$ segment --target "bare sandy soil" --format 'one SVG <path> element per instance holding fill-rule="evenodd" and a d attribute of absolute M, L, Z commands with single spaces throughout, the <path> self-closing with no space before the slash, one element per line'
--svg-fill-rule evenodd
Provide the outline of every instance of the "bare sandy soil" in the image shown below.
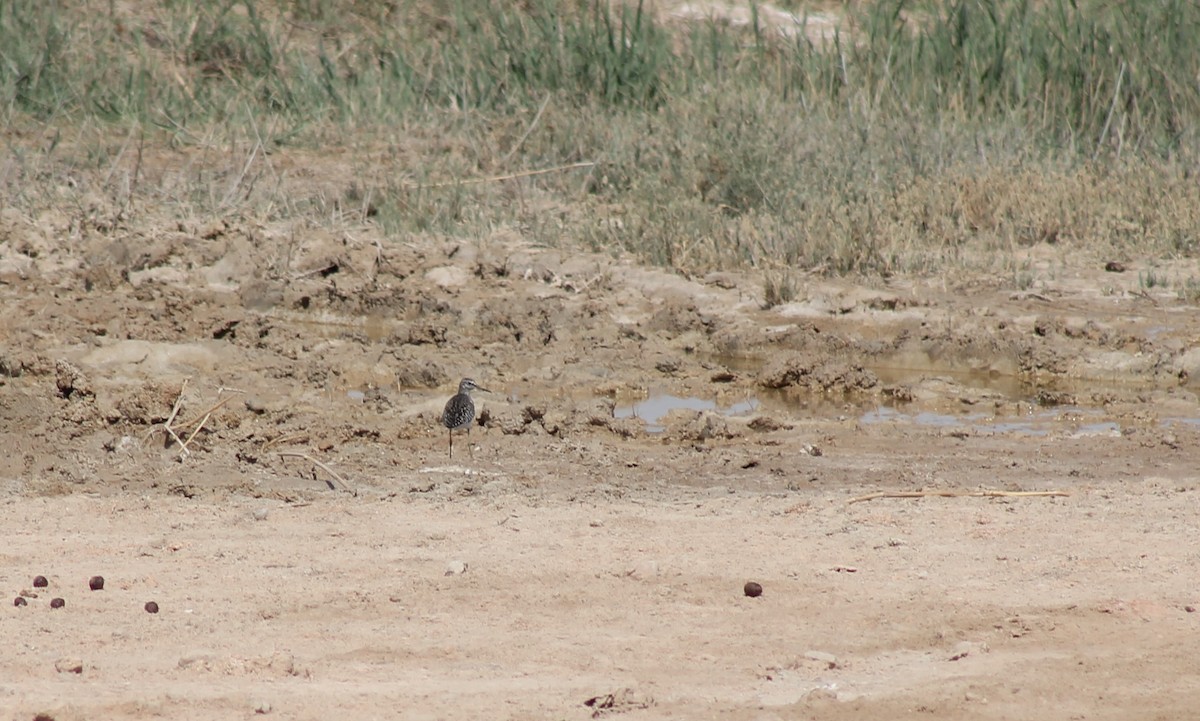
<path fill-rule="evenodd" d="M 968 274 L 952 280 L 804 281 L 797 302 L 763 310 L 758 280 L 729 272 L 689 279 L 617 258 L 530 247 L 510 230 L 474 243 L 390 240 L 371 227 L 335 231 L 227 221 L 124 220 L 101 203 L 84 213 L 0 214 L 0 433 L 1 631 L 0 716 L 8 718 L 440 718 L 1188 719 L 1200 703 L 1197 663 L 1197 440 L 1200 316 L 1171 292 L 1140 288 L 1137 270 L 1106 274 L 1103 261 L 1048 246 L 1023 250 L 1039 278 L 1027 291 Z M 437 414 L 463 375 L 496 392 L 477 394 L 481 423 L 448 454 Z M 1061 495 L 886 497 L 850 502 L 873 492 L 1061 491 Z M 742 594 L 747 580 L 763 585 L 761 598 Z"/>

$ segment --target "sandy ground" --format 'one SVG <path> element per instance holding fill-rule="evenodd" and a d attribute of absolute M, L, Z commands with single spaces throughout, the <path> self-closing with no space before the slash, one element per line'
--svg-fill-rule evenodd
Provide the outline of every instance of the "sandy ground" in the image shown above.
<path fill-rule="evenodd" d="M 1135 271 L 1106 274 L 1102 258 L 1063 258 L 1059 249 L 1025 249 L 1032 268 L 1052 269 L 1031 289 L 1015 290 L 990 277 L 869 283 L 803 278 L 797 302 L 764 310 L 757 279 L 728 272 L 688 279 L 621 259 L 531 248 L 510 232 L 472 244 L 430 240 L 399 243 L 367 228 L 347 232 L 167 219 L 89 227 L 65 213 L 29 219 L 7 209 L 0 218 L 0 440 L 1 547 L 0 718 L 214 718 L 716 718 L 1173 719 L 1193 716 L 1200 697 L 1196 661 L 1197 457 L 1200 314 L 1170 292 L 1140 288 Z M 449 458 L 437 414 L 463 375 L 496 392 L 478 394 L 479 423 Z M 1061 492 L 1057 495 L 885 497 L 851 502 L 871 492 Z M 742 594 L 747 580 L 763 585 L 761 598 Z"/>

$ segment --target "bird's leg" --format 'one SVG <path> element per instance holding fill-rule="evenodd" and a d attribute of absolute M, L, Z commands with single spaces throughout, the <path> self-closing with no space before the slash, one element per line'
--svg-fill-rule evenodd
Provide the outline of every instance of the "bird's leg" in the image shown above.
<path fill-rule="evenodd" d="M 473 446 L 470 441 L 469 437 L 470 431 L 470 422 L 467 426 L 467 438 L 469 453 L 470 458 L 473 459 Z"/>
<path fill-rule="evenodd" d="M 449 430 L 449 456 L 452 460 L 453 433 L 453 430 Z"/>

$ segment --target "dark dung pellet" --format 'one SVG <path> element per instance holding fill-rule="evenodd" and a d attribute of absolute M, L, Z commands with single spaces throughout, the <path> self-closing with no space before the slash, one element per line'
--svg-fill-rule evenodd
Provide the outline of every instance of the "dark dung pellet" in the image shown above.
<path fill-rule="evenodd" d="M 104 578 L 101 576 L 94 576 L 89 579 L 89 588 L 94 591 L 98 590 L 102 590 L 104 587 Z"/>
<path fill-rule="evenodd" d="M 50 606 L 52 609 L 56 609 L 61 608 L 65 606 L 65 601 L 62 597 L 51 599 Z"/>
<path fill-rule="evenodd" d="M 157 603 L 153 601 L 148 601 L 144 607 L 146 612 L 153 614 L 158 613 L 159 607 Z"/>
<path fill-rule="evenodd" d="M 752 598 L 761 596 L 763 591 L 761 584 L 751 581 L 745 584 L 743 589 L 745 595 Z"/>
<path fill-rule="evenodd" d="M 13 605 L 19 607 L 26 606 L 27 602 L 25 598 L 19 596 L 14 598 Z"/>
<path fill-rule="evenodd" d="M 46 577 L 39 575 L 33 579 L 33 586 L 40 588 L 44 587 L 48 587 L 48 581 Z"/>

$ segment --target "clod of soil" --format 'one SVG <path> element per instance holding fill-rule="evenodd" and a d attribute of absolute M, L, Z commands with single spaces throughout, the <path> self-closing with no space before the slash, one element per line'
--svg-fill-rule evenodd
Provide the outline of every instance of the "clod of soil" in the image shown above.
<path fill-rule="evenodd" d="M 68 673 L 81 674 L 83 670 L 83 663 L 81 659 L 75 658 L 61 658 L 55 662 L 55 669 L 60 673 Z"/>
<path fill-rule="evenodd" d="M 65 601 L 62 597 L 51 599 L 50 606 L 52 609 L 56 609 L 61 608 L 65 606 Z"/>
<path fill-rule="evenodd" d="M 27 602 L 25 598 L 19 596 L 13 599 L 13 605 L 16 607 L 22 607 L 27 605 Z"/>
<path fill-rule="evenodd" d="M 755 598 L 761 596 L 763 592 L 761 584 L 751 581 L 744 584 L 744 594 L 748 597 Z"/>
<path fill-rule="evenodd" d="M 150 601 L 145 604 L 144 608 L 146 612 L 153 614 L 157 614 L 159 610 L 159 607 L 157 603 L 153 601 Z"/>
<path fill-rule="evenodd" d="M 48 581 L 46 577 L 40 575 L 33 578 L 33 585 L 35 588 L 40 587 L 48 587 Z"/>
<path fill-rule="evenodd" d="M 758 381 L 763 388 L 774 389 L 796 388 L 827 392 L 831 391 L 846 392 L 865 391 L 878 387 L 878 380 L 874 373 L 855 363 L 846 363 L 808 353 L 785 353 L 774 359 L 759 373 Z"/>

